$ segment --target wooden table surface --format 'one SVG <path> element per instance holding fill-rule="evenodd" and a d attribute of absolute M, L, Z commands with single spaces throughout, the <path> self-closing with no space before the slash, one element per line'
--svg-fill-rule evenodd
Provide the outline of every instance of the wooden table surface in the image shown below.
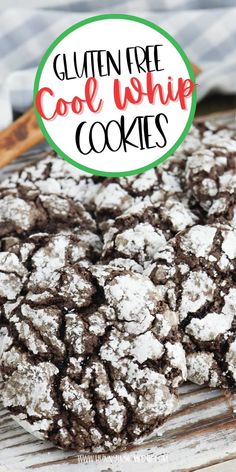
<path fill-rule="evenodd" d="M 159 430 L 158 435 L 153 435 L 147 442 L 132 449 L 128 452 L 115 455 L 84 456 L 73 453 L 66 453 L 54 447 L 49 443 L 38 440 L 26 432 L 12 420 L 6 410 L 2 409 L 0 413 L 0 464 L 4 465 L 3 471 L 31 470 L 35 472 L 75 472 L 132 472 L 135 466 L 135 472 L 191 472 L 196 471 L 201 472 L 236 471 L 236 418 L 233 411 L 236 406 L 236 400 L 226 398 L 222 390 L 203 388 L 189 383 L 181 387 L 178 410 Z"/>
<path fill-rule="evenodd" d="M 154 434 L 145 443 L 134 448 L 125 453 L 114 455 L 87 456 L 64 452 L 51 446 L 51 444 L 40 441 L 25 431 L 13 421 L 5 409 L 0 407 L 0 472 L 34 471 L 43 472 L 131 472 L 192 472 L 236 472 L 236 417 L 233 412 L 236 408 L 236 398 L 228 398 L 223 391 L 200 387 L 189 383 L 181 386 L 178 410 L 158 431 L 158 435 Z M 24 164 L 29 159 L 25 157 L 12 166 L 10 170 Z M 211 106 L 208 98 L 207 109 L 216 110 L 214 99 Z M 235 122 L 235 112 L 227 115 L 226 119 Z M 204 103 L 202 105 L 201 114 L 205 112 Z M 0 175 L 7 173 L 10 169 L 5 169 Z"/>

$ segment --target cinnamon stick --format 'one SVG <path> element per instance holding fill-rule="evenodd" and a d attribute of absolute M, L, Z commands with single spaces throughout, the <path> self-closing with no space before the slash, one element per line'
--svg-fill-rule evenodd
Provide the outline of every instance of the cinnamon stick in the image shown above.
<path fill-rule="evenodd" d="M 5 166 L 15 159 L 20 155 L 41 142 L 45 139 L 39 127 L 34 111 L 33 106 L 19 118 L 4 130 L 0 134 L 0 168 Z"/>

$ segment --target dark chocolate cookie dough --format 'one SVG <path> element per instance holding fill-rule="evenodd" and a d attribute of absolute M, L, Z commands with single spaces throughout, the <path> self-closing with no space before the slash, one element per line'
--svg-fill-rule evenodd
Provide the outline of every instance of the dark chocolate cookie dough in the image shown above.
<path fill-rule="evenodd" d="M 223 128 L 212 130 L 205 130 L 202 134 L 199 149 L 191 154 L 186 161 L 186 182 L 189 192 L 192 197 L 192 204 L 199 205 L 203 212 L 203 219 L 209 223 L 216 222 L 229 223 L 236 228 L 236 134 L 235 130 Z"/>
<path fill-rule="evenodd" d="M 163 301 L 162 296 L 148 278 L 123 269 L 100 266 L 87 268 L 72 262 L 75 258 L 75 247 L 70 245 L 68 259 L 63 267 L 58 267 L 57 260 L 45 248 L 33 260 L 37 270 L 30 275 L 14 253 L 5 255 L 5 259 L 12 258 L 14 273 L 8 272 L 9 277 L 14 276 L 21 285 L 16 289 L 13 279 L 11 291 L 0 295 L 4 298 L 1 317 L 1 354 L 0 369 L 3 381 L 1 399 L 19 423 L 39 437 L 49 439 L 59 447 L 81 451 L 105 451 L 120 448 L 147 435 L 166 420 L 176 406 L 176 389 L 186 376 L 185 357 L 178 333 L 176 316 Z"/>
<path fill-rule="evenodd" d="M 30 192 L 29 189 L 15 187 L 10 189 L 0 188 L 0 237 L 12 235 L 13 236 L 25 237 L 36 231 L 40 231 L 52 233 L 61 229 L 78 229 L 96 231 L 96 223 L 92 217 L 79 202 L 76 202 L 72 199 L 54 194 L 49 192 L 42 195 L 39 191 Z"/>
<path fill-rule="evenodd" d="M 228 387 L 236 391 L 236 277 L 236 231 L 228 226 L 197 225 L 176 235 L 156 256 L 156 261 L 148 269 L 149 276 L 159 290 L 162 291 L 170 308 L 178 314 L 183 335 L 183 343 L 187 357 L 188 379 L 199 384 L 208 384 L 214 387 L 219 386 Z"/>
<path fill-rule="evenodd" d="M 162 423 L 175 408 L 177 387 L 186 376 L 186 365 L 182 342 L 187 353 L 188 377 L 193 382 L 236 389 L 236 232 L 235 188 L 236 129 L 204 122 L 192 127 L 182 146 L 162 165 L 140 175 L 110 179 L 88 175 L 52 155 L 14 174 L 0 185 L 0 375 L 3 382 L 1 396 L 5 406 L 22 426 L 42 438 L 48 439 L 60 447 L 80 451 L 107 451 L 121 448 L 146 436 Z"/>
<path fill-rule="evenodd" d="M 71 199 L 84 205 L 87 210 L 92 212 L 94 208 L 94 197 L 98 191 L 104 178 L 91 175 L 81 171 L 63 160 L 57 157 L 55 153 L 51 152 L 49 156 L 15 173 L 0 184 L 0 190 L 18 192 L 20 196 L 34 197 L 40 195 L 51 195 L 56 197 L 67 198 Z"/>
<path fill-rule="evenodd" d="M 156 253 L 171 238 L 179 231 L 196 223 L 198 219 L 196 215 L 192 213 L 187 204 L 178 200 L 169 198 L 167 201 L 158 206 L 148 205 L 147 202 L 139 202 L 114 220 L 113 224 L 104 235 L 104 241 L 102 257 L 105 261 L 112 261 L 117 258 L 130 259 L 135 261 L 143 267 L 147 266 L 153 260 Z"/>

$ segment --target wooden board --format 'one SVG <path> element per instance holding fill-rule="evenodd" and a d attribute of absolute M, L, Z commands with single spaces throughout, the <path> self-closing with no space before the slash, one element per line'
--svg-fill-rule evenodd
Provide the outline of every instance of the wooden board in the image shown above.
<path fill-rule="evenodd" d="M 135 467 L 135 472 L 150 472 L 154 471 L 169 472 L 182 472 L 199 471 L 206 467 L 206 472 L 215 472 L 213 465 L 225 465 L 217 470 L 225 470 L 226 461 L 229 468 L 232 464 L 232 470 L 236 471 L 236 418 L 233 412 L 236 400 L 226 398 L 223 392 L 217 389 L 212 390 L 191 384 L 187 384 L 181 387 L 178 411 L 159 429 L 158 436 L 154 435 L 146 442 L 124 453 L 109 455 L 86 456 L 73 453 L 66 453 L 53 447 L 50 443 L 46 443 L 35 438 L 26 432 L 12 420 L 6 410 L 2 409 L 0 413 L 0 464 L 15 472 L 25 470 L 48 472 L 54 471 L 67 472 L 129 472 Z"/>
<path fill-rule="evenodd" d="M 124 453 L 109 455 L 87 456 L 74 453 L 67 453 L 55 448 L 49 443 L 40 441 L 26 432 L 12 420 L 6 410 L 0 407 L 0 472 L 34 471 L 43 472 L 130 472 L 134 470 L 140 472 L 236 472 L 236 413 L 236 398 L 227 398 L 222 390 L 199 387 L 189 383 L 181 387 L 180 392 L 179 406 L 175 414 L 158 430 L 158 434 L 153 434 L 146 442 L 135 447 Z M 10 167 L 1 172 L 0 177 L 3 177 L 17 168 L 23 166 L 30 160 L 35 161 L 35 155 L 31 154 L 19 159 Z M 229 122 L 235 125 L 235 112 L 221 116 L 217 115 L 209 119 Z"/>

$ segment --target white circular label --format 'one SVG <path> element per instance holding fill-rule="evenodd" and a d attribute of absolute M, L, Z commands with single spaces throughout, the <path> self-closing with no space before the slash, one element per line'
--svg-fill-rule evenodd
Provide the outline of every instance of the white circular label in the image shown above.
<path fill-rule="evenodd" d="M 68 29 L 51 46 L 43 58 L 38 69 L 35 82 L 35 108 L 40 126 L 48 142 L 60 155 L 71 163 L 89 172 L 100 175 L 129 175 L 141 172 L 157 165 L 171 155 L 180 144 L 189 130 L 194 115 L 196 103 L 194 76 L 187 58 L 175 40 L 157 26 L 142 19 L 125 15 L 105 15 L 88 19 Z"/>

